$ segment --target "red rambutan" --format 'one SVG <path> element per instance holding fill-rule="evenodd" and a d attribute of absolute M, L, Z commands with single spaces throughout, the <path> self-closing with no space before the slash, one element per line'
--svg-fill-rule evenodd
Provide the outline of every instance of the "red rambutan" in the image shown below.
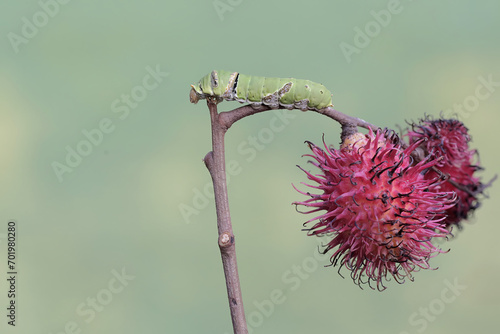
<path fill-rule="evenodd" d="M 465 219 L 479 206 L 479 196 L 487 186 L 482 184 L 479 178 L 475 175 L 477 171 L 482 170 L 478 161 L 477 151 L 469 148 L 470 136 L 467 129 L 462 122 L 456 119 L 434 119 L 427 117 L 416 124 L 412 124 L 412 130 L 407 133 L 410 144 L 424 140 L 420 146 L 430 158 L 439 160 L 435 167 L 426 174 L 426 178 L 436 178 L 441 172 L 448 181 L 434 186 L 431 191 L 447 192 L 454 191 L 457 195 L 457 204 L 446 211 L 445 223 L 449 226 L 456 224 Z"/>
<path fill-rule="evenodd" d="M 439 162 L 428 159 L 415 163 L 410 154 L 421 142 L 416 142 L 404 149 L 397 135 L 391 131 L 380 130 L 375 133 L 371 132 L 367 135 L 358 133 L 346 138 L 340 149 L 328 148 L 325 144 L 323 149 L 308 142 L 312 154 L 305 155 L 313 158 L 310 162 L 320 170 L 320 174 L 313 174 L 302 169 L 313 184 L 308 186 L 320 192 L 315 194 L 298 190 L 301 194 L 308 196 L 306 200 L 293 203 L 311 208 L 307 213 L 323 212 L 303 224 L 306 226 L 314 222 L 313 226 L 307 229 L 309 235 L 327 236 L 332 238 L 325 246 L 323 253 L 335 249 L 330 259 L 332 266 L 339 266 L 339 272 L 343 265 L 350 270 L 352 279 L 358 284 L 375 282 L 379 290 L 385 289 L 383 282 L 393 276 L 400 284 L 407 278 L 413 281 L 412 272 L 421 268 L 430 269 L 429 259 L 444 251 L 432 244 L 431 239 L 435 237 L 446 237 L 449 233 L 442 221 L 444 217 L 443 212 L 451 208 L 455 203 L 455 194 L 451 192 L 429 192 L 428 189 L 443 182 L 439 177 L 432 178 L 424 177 L 425 172 Z"/>

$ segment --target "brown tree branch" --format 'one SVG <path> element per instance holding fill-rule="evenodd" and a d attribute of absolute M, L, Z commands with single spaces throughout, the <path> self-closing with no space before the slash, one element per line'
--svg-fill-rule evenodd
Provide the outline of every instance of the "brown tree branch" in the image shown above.
<path fill-rule="evenodd" d="M 212 132 L 212 151 L 207 154 L 204 159 L 205 164 L 211 175 L 214 187 L 214 191 L 216 208 L 218 233 L 218 242 L 221 254 L 231 316 L 235 334 L 248 334 L 244 310 L 236 259 L 235 242 L 235 238 L 233 233 L 229 209 L 225 165 L 224 136 L 228 128 L 220 121 L 220 115 L 217 111 L 217 101 L 214 99 L 207 99 L 208 107 L 210 111 Z"/>
<path fill-rule="evenodd" d="M 227 129 L 232 126 L 235 122 L 245 117 L 253 115 L 264 111 L 271 110 L 271 108 L 265 105 L 254 107 L 250 105 L 244 105 L 244 106 L 225 112 L 221 112 L 219 115 L 221 124 L 225 126 Z M 317 111 L 315 111 L 326 116 L 338 122 L 342 125 L 348 125 L 357 126 L 376 131 L 379 127 L 374 125 L 359 118 L 350 116 L 333 109 L 333 108 L 328 107 Z M 285 107 L 281 107 L 278 109 L 286 109 Z"/>
<path fill-rule="evenodd" d="M 359 118 L 350 116 L 342 113 L 329 107 L 323 109 L 318 111 L 320 113 L 337 121 L 342 125 L 347 125 L 347 124 L 364 128 L 369 129 L 371 128 L 375 132 L 379 127 Z"/>

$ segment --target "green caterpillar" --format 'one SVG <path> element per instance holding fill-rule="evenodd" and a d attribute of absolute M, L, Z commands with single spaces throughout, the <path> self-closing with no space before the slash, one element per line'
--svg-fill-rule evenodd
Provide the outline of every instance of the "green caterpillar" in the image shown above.
<path fill-rule="evenodd" d="M 331 95 L 330 91 L 323 85 L 307 80 L 288 78 L 270 78 L 244 75 L 237 72 L 232 72 L 221 70 L 215 70 L 205 76 L 195 85 L 191 85 L 190 98 L 190 103 L 196 103 L 201 99 L 212 97 L 216 98 L 219 102 L 223 100 L 232 101 L 237 101 L 241 103 L 248 103 L 255 107 L 263 104 L 275 109 L 281 106 L 288 109 L 313 110 L 319 110 L 329 107 L 333 107 Z"/>

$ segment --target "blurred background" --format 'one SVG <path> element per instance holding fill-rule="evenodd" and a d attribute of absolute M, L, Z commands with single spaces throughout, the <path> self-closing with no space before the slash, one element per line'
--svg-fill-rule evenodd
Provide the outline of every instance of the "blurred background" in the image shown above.
<path fill-rule="evenodd" d="M 367 2 L 230 0 L 188 1 L 95 1 L 33 0 L 0 4 L 0 157 L 0 277 L 6 277 L 7 221 L 17 222 L 17 326 L 7 326 L 7 280 L 0 279 L 1 333 L 232 333 L 223 273 L 217 242 L 216 219 L 209 174 L 201 160 L 212 147 L 207 104 L 189 104 L 189 86 L 214 69 L 225 69 L 251 75 L 304 78 L 322 83 L 332 91 L 335 109 L 389 128 L 429 115 L 456 115 L 471 131 L 473 147 L 480 150 L 484 183 L 499 171 L 498 128 L 500 100 L 500 45 L 498 41 L 500 3 L 496 1 L 371 1 Z M 245 309 L 251 333 L 487 333 L 498 324 L 500 261 L 495 247 L 500 232 L 498 213 L 499 183 L 488 190 L 490 196 L 453 240 L 441 244 L 451 251 L 432 260 L 431 264 L 440 269 L 417 272 L 414 281 L 399 285 L 392 280 L 384 293 L 356 287 L 345 270 L 343 280 L 335 268 L 327 267 L 328 257 L 318 255 L 318 241 L 300 230 L 307 217 L 297 213 L 291 202 L 304 198 L 291 187 L 307 180 L 296 164 L 306 166 L 307 140 L 338 145 L 340 129 L 336 123 L 316 113 L 295 110 L 260 113 L 235 124 L 226 135 L 227 162 L 231 161 L 229 195 Z M 237 102 L 223 102 L 219 110 L 229 110 L 239 106 Z"/>

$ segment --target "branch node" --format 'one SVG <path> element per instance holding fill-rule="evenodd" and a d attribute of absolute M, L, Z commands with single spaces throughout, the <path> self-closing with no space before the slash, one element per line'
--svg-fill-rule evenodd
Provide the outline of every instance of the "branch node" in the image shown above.
<path fill-rule="evenodd" d="M 205 164 L 208 170 L 211 171 L 211 167 L 213 164 L 213 151 L 209 151 L 203 159 L 203 161 Z"/>
<path fill-rule="evenodd" d="M 222 248 L 226 248 L 234 244 L 234 235 L 231 234 L 227 232 L 224 232 L 220 234 L 218 242 L 221 249 Z"/>

